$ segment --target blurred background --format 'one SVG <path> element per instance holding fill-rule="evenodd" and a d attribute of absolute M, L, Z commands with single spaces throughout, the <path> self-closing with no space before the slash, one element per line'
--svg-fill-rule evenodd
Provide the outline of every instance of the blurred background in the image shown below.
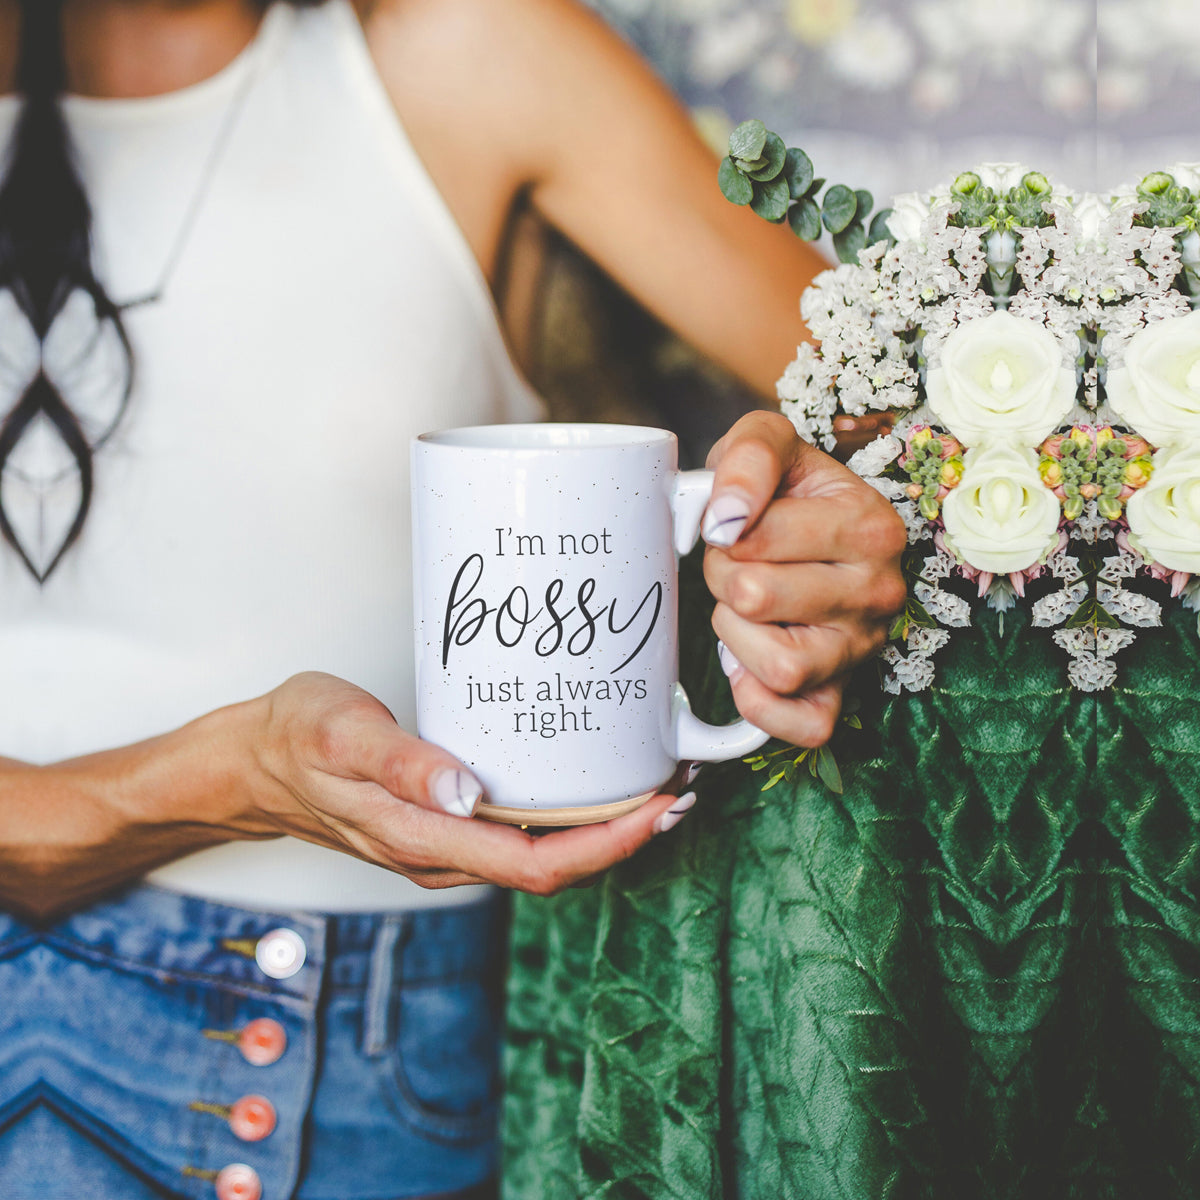
<path fill-rule="evenodd" d="M 722 154 L 731 127 L 753 115 L 810 154 L 821 177 L 872 191 L 880 208 L 894 193 L 925 189 L 978 161 L 1019 160 L 1079 189 L 1114 187 L 1172 162 L 1200 160 L 1200 0 L 585 0 L 643 54 L 692 112 L 702 133 Z M 688 353 L 560 242 L 542 240 L 543 298 L 532 320 L 526 367 L 559 415 L 587 419 L 631 419 L 667 425 L 679 431 L 685 456 L 694 461 L 735 416 L 758 401 Z M 705 391 L 722 416 L 697 425 L 693 403 Z"/>

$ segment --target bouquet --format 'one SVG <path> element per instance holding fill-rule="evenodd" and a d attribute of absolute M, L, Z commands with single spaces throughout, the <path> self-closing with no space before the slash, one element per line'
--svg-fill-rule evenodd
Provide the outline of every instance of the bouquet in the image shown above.
<path fill-rule="evenodd" d="M 802 345 L 777 386 L 783 409 L 806 440 L 833 449 L 833 417 L 890 411 L 895 427 L 850 458 L 849 466 L 893 503 L 908 529 L 908 602 L 883 653 L 886 691 L 920 691 L 935 678 L 934 656 L 982 605 L 1003 613 L 1021 603 L 1066 653 L 1069 684 L 1088 693 L 1114 684 L 1117 654 L 1143 628 L 1160 625 L 1166 603 L 1200 610 L 1200 311 L 1200 165 L 1180 165 L 1108 194 L 1081 193 L 1016 164 L 983 164 L 928 194 L 897 196 L 892 208 L 871 217 L 871 195 L 836 184 L 824 194 L 801 150 L 787 150 L 757 121 L 736 129 L 719 179 L 726 196 L 810 238 L 830 230 L 842 264 L 820 275 L 801 300 L 801 311 L 819 345 Z"/>

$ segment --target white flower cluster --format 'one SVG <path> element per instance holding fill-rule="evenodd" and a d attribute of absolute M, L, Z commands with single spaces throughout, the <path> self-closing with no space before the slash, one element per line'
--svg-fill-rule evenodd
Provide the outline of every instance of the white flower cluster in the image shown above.
<path fill-rule="evenodd" d="M 1054 579 L 1059 587 L 1030 596 L 1029 618 L 1070 655 L 1069 682 L 1087 692 L 1107 687 L 1116 679 L 1115 655 L 1143 628 L 1161 624 L 1163 605 L 1130 584 L 1149 575 L 1169 582 L 1171 594 L 1200 613 L 1200 311 L 1192 314 L 1192 287 L 1200 300 L 1200 231 L 1148 223 L 1149 193 L 1131 187 L 1106 195 L 1072 192 L 1014 164 L 984 164 L 940 191 L 896 197 L 888 224 L 893 240 L 863 249 L 857 262 L 822 273 L 801 300 L 802 314 L 819 345 L 803 345 L 777 386 L 784 409 L 805 439 L 833 450 L 835 416 L 890 411 L 895 428 L 852 456 L 849 467 L 891 501 L 909 531 L 910 606 L 884 654 L 886 691 L 922 690 L 935 679 L 933 655 L 949 641 L 950 630 L 970 625 L 973 603 L 985 603 L 1001 614 L 1019 604 L 1033 580 Z M 1166 174 L 1200 196 L 1200 164 L 1179 164 Z M 1021 225 L 1011 214 L 1032 214 L 1031 195 L 1045 215 L 1037 224 Z"/>

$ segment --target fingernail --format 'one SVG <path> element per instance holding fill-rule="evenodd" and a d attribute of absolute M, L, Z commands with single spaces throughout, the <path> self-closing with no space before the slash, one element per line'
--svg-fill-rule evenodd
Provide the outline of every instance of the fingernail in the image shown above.
<path fill-rule="evenodd" d="M 476 779 L 467 772 L 459 769 L 443 768 L 435 774 L 430 785 L 430 791 L 434 800 L 443 810 L 451 815 L 463 817 L 473 817 L 482 796 L 482 787 Z"/>
<path fill-rule="evenodd" d="M 669 808 L 659 815 L 654 824 L 654 834 L 660 834 L 668 831 L 676 826 L 693 806 L 697 798 L 695 792 L 688 792 L 678 798 Z"/>
<path fill-rule="evenodd" d="M 697 777 L 703 765 L 701 762 L 693 762 L 688 765 L 684 775 L 684 786 L 690 785 Z"/>
<path fill-rule="evenodd" d="M 726 491 L 713 498 L 708 507 L 703 522 L 702 530 L 704 539 L 708 544 L 725 548 L 733 546 L 741 535 L 749 519 L 750 507 L 748 500 L 738 492 Z"/>
<path fill-rule="evenodd" d="M 726 676 L 731 678 L 739 671 L 743 669 L 742 665 L 739 661 L 722 641 L 718 640 L 717 645 L 718 655 L 720 664 Z"/>

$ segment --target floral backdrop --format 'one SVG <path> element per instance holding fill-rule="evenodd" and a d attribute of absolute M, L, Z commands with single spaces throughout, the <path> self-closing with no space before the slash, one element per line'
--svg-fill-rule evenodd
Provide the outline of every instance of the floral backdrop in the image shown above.
<path fill-rule="evenodd" d="M 1200 0 L 588 0 L 647 56 L 690 107 L 717 145 L 734 123 L 754 115 L 812 154 L 822 173 L 870 188 L 881 197 L 926 186 L 979 159 L 1017 159 L 1053 171 L 1079 188 L 1091 188 L 1151 169 L 1160 162 L 1199 157 L 1194 126 L 1200 91 Z"/>

